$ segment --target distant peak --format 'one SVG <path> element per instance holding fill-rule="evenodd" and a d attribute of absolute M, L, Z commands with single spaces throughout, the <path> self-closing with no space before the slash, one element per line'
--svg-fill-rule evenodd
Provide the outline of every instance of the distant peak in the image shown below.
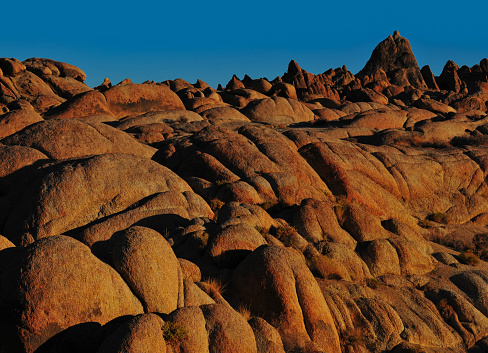
<path fill-rule="evenodd" d="M 302 69 L 301 68 L 295 60 L 291 60 L 288 66 L 288 73 L 292 75 L 294 75 L 300 72 L 301 72 Z"/>
<path fill-rule="evenodd" d="M 408 40 L 400 36 L 399 32 L 395 31 L 392 36 L 390 35 L 375 48 L 369 60 L 361 71 L 356 75 L 360 78 L 367 76 L 373 77 L 376 71 L 382 70 L 386 73 L 392 84 L 404 87 L 408 85 L 418 88 L 425 88 L 426 86 Z"/>

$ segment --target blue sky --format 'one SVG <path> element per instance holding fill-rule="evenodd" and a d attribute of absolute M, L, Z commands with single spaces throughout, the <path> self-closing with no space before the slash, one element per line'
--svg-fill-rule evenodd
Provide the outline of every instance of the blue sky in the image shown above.
<path fill-rule="evenodd" d="M 488 40 L 486 15 L 488 11 L 488 1 L 467 1 L 461 2 L 415 0 L 402 2 L 386 1 L 294 1 L 192 1 L 166 2 L 141 0 L 136 2 L 90 1 L 82 2 L 55 1 L 37 2 L 24 1 L 21 5 L 12 1 L 2 4 L 2 35 L 0 39 L 0 56 L 24 60 L 31 57 L 45 57 L 79 66 L 87 75 L 87 84 L 92 87 L 98 85 L 107 77 L 115 84 L 128 77 L 135 82 L 181 78 L 193 83 L 199 78 L 215 87 L 220 83 L 225 85 L 234 74 L 241 78 L 246 74 L 254 78 L 265 77 L 272 79 L 284 73 L 290 60 L 295 59 L 304 70 L 317 74 L 344 64 L 356 74 L 366 63 L 376 45 L 395 30 L 410 41 L 420 67 L 429 64 L 436 75 L 440 74 L 447 60 L 451 59 L 459 65 L 472 66 L 488 55 Z"/>

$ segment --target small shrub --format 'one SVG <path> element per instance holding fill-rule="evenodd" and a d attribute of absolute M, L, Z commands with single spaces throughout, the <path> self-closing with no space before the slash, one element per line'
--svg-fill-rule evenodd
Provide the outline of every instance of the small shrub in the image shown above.
<path fill-rule="evenodd" d="M 305 257 L 307 265 L 314 276 L 321 278 L 335 280 L 339 280 L 343 279 L 343 270 L 339 262 L 328 257 L 322 254 L 315 249 L 312 245 L 308 245 L 304 250 L 303 253 Z"/>
<path fill-rule="evenodd" d="M 365 281 L 366 285 L 370 288 L 373 289 L 377 289 L 379 284 L 381 283 L 378 279 L 374 278 L 366 278 Z"/>
<path fill-rule="evenodd" d="M 213 212 L 216 212 L 221 209 L 224 204 L 224 202 L 218 199 L 213 199 L 209 201 L 209 205 Z"/>
<path fill-rule="evenodd" d="M 340 340 L 341 346 L 353 346 L 365 345 L 366 342 L 364 333 L 362 328 L 358 327 L 345 331 L 340 332 Z"/>
<path fill-rule="evenodd" d="M 426 218 L 427 219 L 423 219 L 419 221 L 419 226 L 423 228 L 429 228 L 431 226 L 430 221 Z"/>
<path fill-rule="evenodd" d="M 479 262 L 480 261 L 478 257 L 470 251 L 468 250 L 469 251 L 464 251 L 460 254 L 457 256 L 458 260 L 460 263 L 468 265 L 473 266 L 477 265 Z"/>
<path fill-rule="evenodd" d="M 474 249 L 475 254 L 481 259 L 486 261 L 487 259 L 488 261 L 488 233 L 479 233 L 481 234 L 476 234 L 473 239 Z"/>
<path fill-rule="evenodd" d="M 221 179 L 219 180 L 218 180 L 214 183 L 218 186 L 222 186 L 224 185 L 231 184 L 233 181 L 230 179 Z"/>
<path fill-rule="evenodd" d="M 437 223 L 441 223 L 446 224 L 449 222 L 449 217 L 445 214 L 441 212 L 437 212 L 433 213 L 428 216 L 427 215 L 427 219 Z"/>
<path fill-rule="evenodd" d="M 247 321 L 249 321 L 252 317 L 250 309 L 248 305 L 240 305 L 236 311 Z"/>
<path fill-rule="evenodd" d="M 279 202 L 269 200 L 264 202 L 260 204 L 257 205 L 259 206 L 265 210 L 267 211 L 274 208 L 278 203 Z"/>
<path fill-rule="evenodd" d="M 162 328 L 163 334 L 165 341 L 171 345 L 177 344 L 179 342 L 185 337 L 187 336 L 187 332 L 185 328 L 183 326 L 175 324 L 174 322 L 169 322 L 169 321 L 164 324 Z"/>
<path fill-rule="evenodd" d="M 341 199 L 339 199 L 337 203 L 334 207 L 334 211 L 336 215 L 338 221 L 341 225 L 344 223 L 347 210 L 348 210 L 349 206 L 345 200 Z"/>
<path fill-rule="evenodd" d="M 289 247 L 293 247 L 297 249 L 301 248 L 300 247 L 299 245 L 299 241 L 297 238 L 296 230 L 294 227 L 287 225 L 283 226 L 280 226 L 276 228 L 275 229 L 275 235 L 285 246 Z"/>
<path fill-rule="evenodd" d="M 205 232 L 200 232 L 202 233 L 198 233 L 196 236 L 200 241 L 200 243 L 199 247 L 201 250 L 205 250 L 208 244 L 209 237 L 209 233 Z"/>
<path fill-rule="evenodd" d="M 220 280 L 214 278 L 210 278 L 202 282 L 205 288 L 206 293 L 213 299 L 215 300 L 222 296 L 222 295 L 225 291 L 225 285 L 222 284 Z"/>

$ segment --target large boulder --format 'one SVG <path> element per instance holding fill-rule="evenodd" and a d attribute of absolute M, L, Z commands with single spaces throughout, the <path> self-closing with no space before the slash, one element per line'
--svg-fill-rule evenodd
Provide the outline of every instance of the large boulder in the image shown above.
<path fill-rule="evenodd" d="M 209 353 L 209 334 L 206 328 L 206 321 L 201 309 L 197 306 L 187 306 L 173 311 L 166 319 L 167 323 L 177 329 L 183 330 L 187 333 L 178 339 L 174 340 L 171 344 L 172 348 L 177 352 L 186 353 Z"/>
<path fill-rule="evenodd" d="M 21 130 L 30 125 L 44 120 L 42 118 L 38 113 L 33 110 L 29 109 L 20 109 L 8 112 L 0 116 L 0 139 L 13 134 Z"/>
<path fill-rule="evenodd" d="M 117 129 L 102 123 L 86 123 L 82 121 L 73 119 L 59 119 L 42 121 L 32 125 L 17 133 L 2 140 L 2 143 L 6 145 L 17 145 L 35 148 L 42 152 L 51 158 L 58 159 L 77 158 L 92 155 L 111 153 L 127 153 L 149 158 L 154 154 L 156 150 L 148 146 L 141 144 L 127 134 Z"/>
<path fill-rule="evenodd" d="M 253 330 L 255 337 L 257 345 L 257 349 L 258 353 L 285 353 L 283 346 L 282 340 L 277 330 L 263 319 L 258 317 L 254 317 L 249 320 L 249 324 Z"/>
<path fill-rule="evenodd" d="M 21 146 L 6 146 L 0 144 L 0 179 L 23 168 L 32 165 L 37 162 L 48 158 L 45 154 L 35 149 L 27 147 Z"/>
<path fill-rule="evenodd" d="M 114 234 L 111 239 L 112 244 L 111 250 L 114 267 L 122 276 L 143 304 L 146 312 L 169 313 L 184 305 L 182 272 L 179 263 L 170 246 L 161 234 L 148 228 L 135 226 Z"/>
<path fill-rule="evenodd" d="M 245 303 L 249 303 L 251 312 L 255 315 L 263 318 L 279 330 L 282 337 L 285 349 L 304 348 L 312 341 L 323 349 L 336 352 L 340 351 L 339 338 L 330 311 L 317 283 L 306 265 L 304 257 L 294 249 L 275 246 L 261 246 L 251 254 L 238 266 L 233 275 L 233 287 L 238 299 Z"/>
<path fill-rule="evenodd" d="M 104 324 L 120 316 L 142 314 L 142 305 L 116 271 L 93 255 L 87 246 L 74 239 L 64 236 L 53 236 L 36 242 L 23 250 L 0 275 L 0 306 L 1 316 L 7 318 L 16 327 L 17 337 L 25 352 L 32 352 L 54 335 L 70 327 L 87 322 Z"/>
<path fill-rule="evenodd" d="M 251 121 L 266 123 L 277 125 L 286 125 L 294 123 L 313 121 L 315 117 L 312 111 L 300 102 L 294 99 L 290 99 L 274 96 L 269 98 L 259 99 L 251 101 L 242 111 Z"/>
<path fill-rule="evenodd" d="M 146 197 L 159 192 L 165 192 L 171 190 L 177 192 L 191 191 L 188 185 L 175 174 L 166 168 L 148 159 L 125 154 L 105 154 L 84 159 L 60 163 L 39 172 L 40 174 L 27 186 L 21 186 L 12 191 L 10 209 L 5 221 L 4 235 L 17 243 L 29 243 L 36 239 L 47 236 L 60 234 L 69 230 L 86 225 L 94 220 L 108 216 L 121 211 Z"/>
<path fill-rule="evenodd" d="M 107 101 L 104 95 L 98 91 L 92 90 L 87 92 L 78 94 L 62 104 L 51 109 L 44 115 L 45 119 L 57 119 L 86 118 L 95 115 L 112 115 L 107 105 Z"/>
<path fill-rule="evenodd" d="M 153 352 L 156 353 L 166 353 L 166 343 L 162 331 L 165 322 L 156 314 L 150 313 L 148 314 L 142 314 L 134 317 L 127 322 L 123 324 L 105 340 L 98 350 L 99 353 L 122 353 L 126 352 L 137 353 Z"/>
<path fill-rule="evenodd" d="M 209 339 L 209 353 L 257 353 L 256 342 L 252 329 L 244 318 L 240 314 L 233 310 L 230 306 L 222 304 L 209 304 L 200 306 L 206 321 L 206 327 Z"/>
<path fill-rule="evenodd" d="M 119 84 L 114 86 L 103 92 L 106 98 L 109 109 L 116 117 L 123 117 L 133 115 L 138 115 L 152 111 L 159 111 L 171 109 L 185 109 L 185 108 L 179 97 L 165 85 L 147 84 L 130 84 Z"/>

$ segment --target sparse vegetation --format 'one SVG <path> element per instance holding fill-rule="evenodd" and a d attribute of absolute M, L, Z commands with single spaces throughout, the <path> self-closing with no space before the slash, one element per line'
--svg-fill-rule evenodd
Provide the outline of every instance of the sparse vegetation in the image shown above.
<path fill-rule="evenodd" d="M 341 199 L 338 199 L 337 203 L 334 207 L 334 211 L 336 215 L 338 221 L 341 225 L 343 224 L 345 219 L 346 213 L 349 207 L 348 203 L 343 198 L 339 198 Z"/>
<path fill-rule="evenodd" d="M 355 327 L 355 328 L 343 331 L 340 334 L 340 343 L 342 347 L 349 346 L 358 346 L 365 345 L 366 341 L 364 333 L 362 328 L 358 327 Z"/>
<path fill-rule="evenodd" d="M 373 289 L 377 289 L 380 283 L 381 283 L 378 279 L 374 278 L 366 278 L 365 281 L 366 285 L 370 288 Z"/>
<path fill-rule="evenodd" d="M 205 250 L 208 244 L 209 237 L 209 233 L 205 232 L 200 232 L 195 236 L 200 240 L 201 244 L 199 246 L 201 250 Z"/>
<path fill-rule="evenodd" d="M 481 233 L 474 236 L 473 241 L 474 247 L 473 252 L 481 259 L 485 261 L 488 260 L 488 233 Z"/>
<path fill-rule="evenodd" d="M 219 180 L 218 180 L 214 183 L 218 186 L 225 186 L 223 185 L 231 184 L 233 181 L 230 179 L 221 179 Z"/>
<path fill-rule="evenodd" d="M 299 250 L 300 248 L 299 236 L 297 233 L 296 229 L 294 227 L 287 225 L 276 227 L 274 233 L 275 233 L 275 237 L 281 241 L 285 246 L 289 247 L 293 247 Z"/>
<path fill-rule="evenodd" d="M 311 245 L 308 245 L 303 252 L 306 260 L 307 265 L 315 277 L 334 280 L 341 280 L 343 277 L 343 272 L 342 268 L 339 263 L 328 257 L 322 254 L 316 249 Z"/>
<path fill-rule="evenodd" d="M 449 216 L 444 213 L 440 212 L 436 212 L 427 216 L 427 219 L 437 223 L 441 223 L 446 224 L 449 222 Z"/>
<path fill-rule="evenodd" d="M 270 200 L 264 202 L 260 204 L 257 205 L 259 206 L 265 210 L 267 211 L 275 207 L 278 203 L 278 202 Z"/>
<path fill-rule="evenodd" d="M 457 256 L 457 258 L 460 263 L 472 266 L 476 266 L 479 262 L 480 261 L 479 259 L 472 251 L 468 250 L 463 252 Z"/>
<path fill-rule="evenodd" d="M 222 296 L 222 295 L 225 291 L 225 285 L 222 284 L 220 280 L 214 278 L 210 278 L 202 282 L 203 286 L 205 287 L 205 291 L 211 298 L 215 300 Z"/>
<path fill-rule="evenodd" d="M 187 332 L 185 328 L 181 325 L 178 325 L 173 322 L 168 321 L 164 324 L 162 328 L 163 334 L 165 341 L 171 345 L 174 345 L 181 341 L 181 340 L 187 336 Z"/>
<path fill-rule="evenodd" d="M 247 321 L 249 321 L 252 317 L 252 315 L 249 307 L 250 306 L 241 304 L 237 309 L 236 311 Z"/>
<path fill-rule="evenodd" d="M 221 209 L 224 204 L 224 202 L 218 199 L 212 199 L 209 201 L 209 205 L 213 212 L 216 212 Z"/>

